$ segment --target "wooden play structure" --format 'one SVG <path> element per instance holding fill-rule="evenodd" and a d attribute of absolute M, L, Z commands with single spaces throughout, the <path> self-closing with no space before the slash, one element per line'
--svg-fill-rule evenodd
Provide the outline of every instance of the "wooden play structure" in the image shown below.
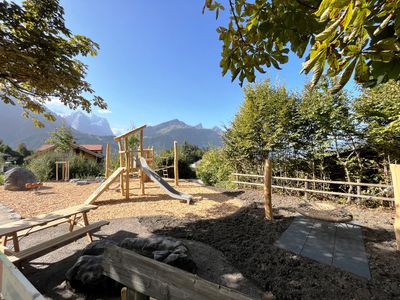
<path fill-rule="evenodd" d="M 60 181 L 58 180 L 64 181 L 68 181 L 70 178 L 70 170 L 69 161 L 56 161 L 55 164 L 56 171 L 55 172 L 56 177 L 56 181 Z M 59 171 L 61 168 L 61 177 L 59 177 Z M 60 165 L 60 169 L 59 167 Z"/>
<path fill-rule="evenodd" d="M 110 175 L 110 146 L 107 145 L 106 150 L 105 173 L 106 179 L 92 194 L 84 203 L 89 204 L 94 203 L 103 192 L 108 189 L 111 184 L 119 178 L 119 182 L 121 194 L 128 200 L 130 196 L 129 190 L 130 188 L 130 178 L 138 178 L 140 186 L 139 195 L 145 195 L 145 183 L 150 180 L 157 184 L 171 197 L 191 203 L 192 197 L 184 193 L 179 192 L 174 189 L 151 168 L 154 166 L 154 147 L 144 149 L 143 143 L 143 130 L 147 127 L 144 125 L 131 130 L 114 138 L 118 145 L 119 167 Z M 174 141 L 174 180 L 175 186 L 179 186 L 178 160 L 179 158 L 177 141 Z"/>

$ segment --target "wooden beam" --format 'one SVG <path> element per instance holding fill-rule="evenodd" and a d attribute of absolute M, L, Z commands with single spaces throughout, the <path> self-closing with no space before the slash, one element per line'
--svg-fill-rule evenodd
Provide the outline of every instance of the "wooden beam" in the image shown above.
<path fill-rule="evenodd" d="M 58 175 L 59 170 L 58 169 L 58 162 L 54 163 L 56 164 L 56 180 L 57 182 L 59 178 Z"/>
<path fill-rule="evenodd" d="M 396 238 L 397 246 L 397 250 L 400 250 L 400 165 L 391 164 L 390 167 L 391 174 L 394 191 L 395 201 L 395 216 L 394 229 Z"/>
<path fill-rule="evenodd" d="M 145 193 L 144 173 L 141 169 L 140 172 L 140 181 L 141 195 L 144 195 Z M 142 157 L 143 155 L 143 130 L 140 130 L 140 151 Z"/>
<path fill-rule="evenodd" d="M 109 177 L 110 161 L 110 144 L 106 144 L 106 153 L 105 170 L 105 177 L 107 178 Z"/>
<path fill-rule="evenodd" d="M 177 141 L 174 141 L 174 176 L 175 186 L 179 186 L 179 172 L 178 168 L 179 164 L 178 165 L 179 160 L 178 145 Z"/>
<path fill-rule="evenodd" d="M 129 178 L 130 168 L 129 149 L 129 142 L 128 137 L 127 135 L 124 139 L 125 143 L 125 199 L 128 200 L 129 198 Z"/>
<path fill-rule="evenodd" d="M 35 300 L 46 300 L 40 293 L 28 280 L 8 259 L 3 253 L 0 253 L 0 287 L 1 299 L 12 299 Z"/>
<path fill-rule="evenodd" d="M 264 168 L 264 191 L 265 211 L 265 218 L 272 221 L 273 220 L 272 201 L 272 164 L 271 160 L 266 159 L 265 161 Z"/>
<path fill-rule="evenodd" d="M 205 280 L 195 275 L 165 264 L 140 255 L 132 251 L 112 245 L 107 247 L 103 255 L 102 265 L 103 269 L 103 274 L 140 293 L 160 300 L 169 299 L 182 299 L 201 300 L 205 299 L 232 300 L 250 300 L 251 298 L 234 290 L 228 288 Z M 271 297 L 264 299 L 273 299 Z"/>
<path fill-rule="evenodd" d="M 118 141 L 119 155 L 120 164 L 120 168 L 122 168 L 124 167 L 123 156 L 122 146 L 121 141 Z M 121 194 L 123 197 L 124 193 L 124 188 L 123 173 L 121 173 L 120 176 L 120 186 Z"/>
<path fill-rule="evenodd" d="M 142 130 L 148 126 L 146 125 L 142 125 L 142 126 L 135 128 L 124 133 L 120 135 L 115 137 L 114 140 L 117 142 L 121 140 L 121 139 L 133 134 L 139 131 L 144 131 Z"/>

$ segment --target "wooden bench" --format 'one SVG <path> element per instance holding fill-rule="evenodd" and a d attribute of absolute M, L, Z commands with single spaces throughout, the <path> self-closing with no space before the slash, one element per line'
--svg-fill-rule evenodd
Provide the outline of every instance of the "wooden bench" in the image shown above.
<path fill-rule="evenodd" d="M 89 211 L 98 208 L 94 205 L 80 205 L 60 210 L 47 214 L 45 214 L 0 225 L 1 249 L 9 258 L 14 263 L 31 260 L 54 250 L 72 242 L 86 235 L 91 242 L 92 240 L 91 233 L 100 229 L 102 226 L 110 224 L 108 221 L 101 221 L 93 224 L 89 224 L 87 214 Z M 65 234 L 23 250 L 20 250 L 19 239 L 30 234 L 52 227 L 57 226 L 63 223 L 69 223 L 69 232 Z M 9 240 L 13 241 L 14 252 L 6 246 Z M 81 226 L 81 228 L 74 230 L 75 225 Z"/>

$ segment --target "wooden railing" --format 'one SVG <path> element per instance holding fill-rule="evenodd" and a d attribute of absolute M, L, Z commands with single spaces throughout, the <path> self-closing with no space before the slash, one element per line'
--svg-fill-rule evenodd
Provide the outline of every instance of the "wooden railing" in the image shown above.
<path fill-rule="evenodd" d="M 365 194 L 365 188 L 363 192 L 363 187 L 368 188 L 377 188 L 382 190 L 377 194 L 383 194 L 392 189 L 391 185 L 369 183 L 341 181 L 325 180 L 302 178 L 281 177 L 273 176 L 272 179 L 272 188 L 290 191 L 294 191 L 303 192 L 305 197 L 307 198 L 309 194 L 316 194 L 346 197 L 349 199 L 353 198 L 361 200 L 373 200 L 393 202 L 394 198 L 369 194 Z M 253 174 L 233 173 L 231 174 L 237 179 L 232 181 L 232 182 L 239 185 L 264 187 L 264 175 Z M 327 190 L 332 185 L 337 185 L 347 187 L 356 187 L 356 193 Z M 285 185 L 285 182 L 295 182 L 295 186 Z M 322 184 L 323 188 L 322 190 L 315 187 L 315 184 Z M 251 179 L 251 181 L 246 181 L 246 178 Z M 299 183 L 303 183 L 300 188 Z"/>

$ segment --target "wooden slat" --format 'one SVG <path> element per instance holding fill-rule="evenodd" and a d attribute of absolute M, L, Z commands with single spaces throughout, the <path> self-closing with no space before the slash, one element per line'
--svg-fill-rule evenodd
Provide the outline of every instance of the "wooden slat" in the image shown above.
<path fill-rule="evenodd" d="M 0 289 L 1 299 L 10 300 L 46 300 L 40 293 L 28 280 L 9 260 L 4 254 L 0 252 Z"/>
<path fill-rule="evenodd" d="M 231 300 L 250 300 L 251 298 L 234 290 L 213 283 L 205 280 L 195 275 L 137 254 L 135 252 L 114 246 L 108 246 L 104 252 L 102 263 L 103 269 L 103 274 L 138 292 L 159 300 L 170 299 L 181 299 L 202 300 L 206 299 Z"/>
<path fill-rule="evenodd" d="M 69 217 L 75 214 L 87 212 L 98 207 L 94 205 L 79 205 L 76 206 L 60 210 L 48 214 L 44 214 L 33 217 L 20 220 L 0 225 L 0 236 L 5 235 L 22 230 L 31 228 L 31 227 L 44 225 L 50 222 Z"/>
<path fill-rule="evenodd" d="M 36 245 L 30 248 L 21 251 L 17 253 L 15 252 L 9 256 L 10 261 L 14 263 L 22 261 L 31 260 L 41 256 L 52 251 L 70 243 L 86 235 L 87 233 L 95 231 L 99 229 L 103 226 L 110 223 L 107 221 L 101 221 L 94 223 L 63 235 L 47 241 Z"/>
<path fill-rule="evenodd" d="M 90 204 L 94 202 L 113 182 L 115 180 L 124 172 L 125 168 L 124 167 L 120 167 L 110 175 L 87 199 L 85 202 L 85 204 Z"/>
<path fill-rule="evenodd" d="M 400 165 L 391 164 L 390 167 L 391 175 L 394 188 L 395 202 L 395 215 L 394 230 L 396 238 L 397 248 L 397 250 L 400 250 Z"/>
<path fill-rule="evenodd" d="M 371 183 L 353 182 L 342 181 L 322 180 L 315 179 L 299 178 L 285 177 L 273 176 L 273 179 L 280 180 L 296 181 L 303 182 L 327 183 L 334 184 L 346 185 L 355 186 L 377 187 L 382 188 L 390 188 L 391 186 L 392 185 L 378 184 Z M 263 178 L 263 175 L 253 174 L 233 173 L 231 174 L 235 176 L 259 178 Z"/>

